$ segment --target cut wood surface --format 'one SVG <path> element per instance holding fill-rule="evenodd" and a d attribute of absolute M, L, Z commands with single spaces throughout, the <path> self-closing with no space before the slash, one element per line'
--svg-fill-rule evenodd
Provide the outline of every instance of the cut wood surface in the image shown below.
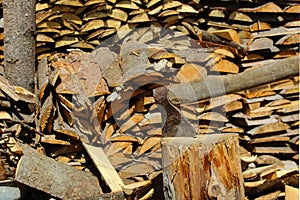
<path fill-rule="evenodd" d="M 82 143 L 87 152 L 91 157 L 96 166 L 104 180 L 111 190 L 113 192 L 115 192 L 122 191 L 122 187 L 124 184 L 122 180 L 119 176 L 101 148 L 99 146 L 98 148 L 87 144 Z"/>
<path fill-rule="evenodd" d="M 243 199 L 244 195 L 243 180 L 241 172 L 240 159 L 237 135 L 231 134 L 222 135 L 220 134 L 216 134 L 212 135 L 200 135 L 195 138 L 173 138 L 167 137 L 162 139 L 163 169 L 165 193 L 165 199 L 185 199 L 189 198 L 196 199 L 224 198 L 229 199 Z"/>

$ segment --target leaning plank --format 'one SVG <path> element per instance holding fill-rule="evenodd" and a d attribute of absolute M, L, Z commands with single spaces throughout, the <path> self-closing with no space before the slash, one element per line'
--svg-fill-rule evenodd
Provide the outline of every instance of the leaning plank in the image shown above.
<path fill-rule="evenodd" d="M 37 189 L 41 190 L 55 197 L 62 199 L 90 199 L 94 197 L 99 196 L 102 192 L 97 178 L 85 172 L 76 169 L 64 164 L 58 162 L 37 152 L 33 149 L 27 145 L 23 145 L 23 152 L 24 156 L 20 160 L 16 172 L 16 181 Z"/>
<path fill-rule="evenodd" d="M 97 147 L 89 145 L 85 143 L 83 143 L 83 145 L 89 155 L 92 159 L 97 168 L 102 176 L 107 185 L 108 185 L 112 192 L 116 192 L 124 190 L 121 188 L 124 184 L 122 180 L 108 159 L 101 147 Z"/>
<path fill-rule="evenodd" d="M 234 75 L 228 75 L 223 77 L 215 76 L 208 76 L 199 82 L 189 83 L 175 84 L 167 87 L 174 95 L 169 95 L 169 100 L 176 104 L 178 102 L 193 102 L 197 100 L 209 98 L 226 94 L 240 91 L 261 85 L 280 80 L 288 77 L 297 76 L 299 73 L 299 60 L 298 56 L 293 56 L 293 57 L 276 61 L 269 64 Z"/>
<path fill-rule="evenodd" d="M 237 134 L 215 134 L 213 135 L 200 135 L 195 138 L 189 137 L 184 138 L 172 137 L 166 137 L 162 139 L 163 167 L 163 175 L 165 192 L 165 199 L 210 199 L 214 198 L 221 199 L 244 199 L 244 194 L 243 181 L 240 160 L 238 138 Z"/>

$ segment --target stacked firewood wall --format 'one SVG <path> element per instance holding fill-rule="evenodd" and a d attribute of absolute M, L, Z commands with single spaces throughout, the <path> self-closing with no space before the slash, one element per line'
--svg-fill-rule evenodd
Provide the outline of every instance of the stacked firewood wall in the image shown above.
<path fill-rule="evenodd" d="M 160 139 L 162 134 L 160 124 L 162 120 L 159 107 L 154 100 L 152 90 L 160 85 L 165 85 L 178 82 L 200 81 L 203 76 L 235 74 L 292 56 L 299 55 L 300 31 L 300 3 L 295 1 L 260 2 L 244 1 L 196 1 L 123 0 L 50 0 L 36 2 L 37 45 L 36 52 L 39 63 L 38 84 L 40 107 L 39 118 L 36 124 L 43 134 L 40 139 L 42 145 L 46 150 L 55 145 L 55 149 L 45 153 L 59 162 L 67 163 L 81 170 L 86 168 L 86 157 L 82 154 L 83 148 L 79 139 L 102 147 L 127 188 L 128 195 L 135 195 L 139 188 L 148 188 L 145 199 L 153 195 L 155 182 L 161 171 L 161 153 Z M 238 133 L 240 137 L 242 166 L 247 198 L 269 199 L 284 198 L 287 192 L 299 186 L 299 151 L 299 76 L 280 81 L 228 95 L 181 105 L 182 112 L 188 120 L 196 124 L 199 134 L 222 133 Z M 116 51 L 105 41 L 116 34 L 120 40 L 127 36 L 131 28 L 137 31 L 131 34 L 130 39 L 152 44 L 140 49 L 126 44 Z M 212 41 L 205 41 L 202 37 L 203 30 L 216 35 L 243 48 L 245 53 L 224 44 L 216 44 Z M 80 88 L 84 88 L 87 99 L 80 99 Z M 0 114 L 4 119 L 17 117 L 4 112 Z M 179 31 L 182 35 L 169 32 L 161 34 L 163 28 L 168 30 Z M 133 62 L 135 54 L 142 55 L 137 63 Z M 133 52 L 129 55 L 122 53 L 122 48 Z M 103 65 L 104 58 L 110 61 L 109 67 Z M 113 64 L 120 56 L 124 56 L 120 63 Z M 47 77 L 43 77 L 48 68 L 52 68 Z M 138 70 L 134 64 L 141 64 Z M 148 49 L 144 56 L 143 48 Z M 167 40 L 177 41 L 171 44 Z M 134 84 L 142 87 L 133 88 Z M 3 48 L 0 53 L 3 59 Z M 3 44 L 3 34 L 0 39 Z"/>

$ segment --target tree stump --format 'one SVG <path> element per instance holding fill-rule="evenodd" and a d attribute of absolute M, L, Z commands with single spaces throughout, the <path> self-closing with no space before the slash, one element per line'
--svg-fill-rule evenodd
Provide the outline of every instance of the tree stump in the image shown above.
<path fill-rule="evenodd" d="M 185 199 L 197 200 L 216 199 L 244 199 L 244 191 L 239 149 L 238 135 L 234 134 L 211 134 L 207 135 L 199 135 L 195 138 L 189 137 L 166 137 L 162 139 L 163 169 L 164 194 L 166 199 L 178 200 Z"/>

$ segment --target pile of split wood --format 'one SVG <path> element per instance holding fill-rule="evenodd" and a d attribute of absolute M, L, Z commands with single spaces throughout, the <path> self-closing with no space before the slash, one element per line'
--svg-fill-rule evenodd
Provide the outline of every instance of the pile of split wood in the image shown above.
<path fill-rule="evenodd" d="M 245 1 L 234 2 L 164 1 L 71 0 L 38 1 L 36 6 L 37 14 L 37 57 L 39 61 L 35 95 L 19 87 L 12 86 L 4 80 L 0 78 L 1 102 L 0 116 L 1 138 L 0 180 L 14 180 L 58 198 L 71 199 L 75 196 L 80 198 L 151 199 L 163 199 L 162 189 L 163 185 L 161 160 L 162 110 L 153 98 L 153 89 L 176 83 L 190 83 L 211 76 L 230 76 L 289 57 L 299 55 L 300 31 L 299 4 L 295 1 L 273 2 L 261 1 L 257 3 Z M 299 76 L 291 78 L 235 93 L 203 100 L 180 104 L 181 112 L 195 127 L 199 134 L 228 133 L 237 133 L 240 137 L 240 150 L 246 195 L 248 199 L 293 199 L 298 192 L 299 182 Z M 81 174 L 74 173 L 73 168 L 86 172 Z M 70 185 L 71 191 L 64 189 L 65 185 Z"/>
<path fill-rule="evenodd" d="M 119 31 L 125 31 L 130 28 L 145 27 L 152 25 L 181 31 L 191 36 L 195 36 L 199 29 L 207 30 L 218 33 L 225 37 L 229 35 L 233 35 L 235 41 L 245 43 L 245 42 L 252 43 L 250 50 L 257 50 L 270 48 L 272 52 L 276 52 L 276 47 L 272 44 L 281 45 L 288 45 L 297 41 L 299 37 L 297 37 L 299 24 L 299 6 L 296 1 L 279 1 L 275 3 L 266 1 L 261 1 L 257 3 L 246 1 L 230 1 L 225 3 L 206 1 L 202 2 L 197 0 L 189 1 L 164 1 L 154 0 L 148 1 L 135 0 L 131 1 L 101 0 L 74 0 L 70 1 L 64 0 L 39 0 L 36 5 L 37 43 L 37 54 L 39 59 L 43 57 L 51 55 L 55 51 L 60 52 L 64 52 L 68 49 L 79 48 L 86 51 L 90 51 L 102 41 Z M 278 55 L 278 57 L 295 53 L 291 49 Z M 223 32 L 222 29 L 234 29 L 229 32 Z M 265 56 L 259 57 L 257 55 L 253 58 L 261 59 Z M 263 30 L 270 30 L 269 32 L 259 33 Z M 0 49 L 2 57 L 3 59 L 3 49 Z M 1 35 L 0 40 L 3 41 L 3 35 Z M 272 42 L 273 37 L 277 40 Z M 279 40 L 282 35 L 283 39 Z"/>

